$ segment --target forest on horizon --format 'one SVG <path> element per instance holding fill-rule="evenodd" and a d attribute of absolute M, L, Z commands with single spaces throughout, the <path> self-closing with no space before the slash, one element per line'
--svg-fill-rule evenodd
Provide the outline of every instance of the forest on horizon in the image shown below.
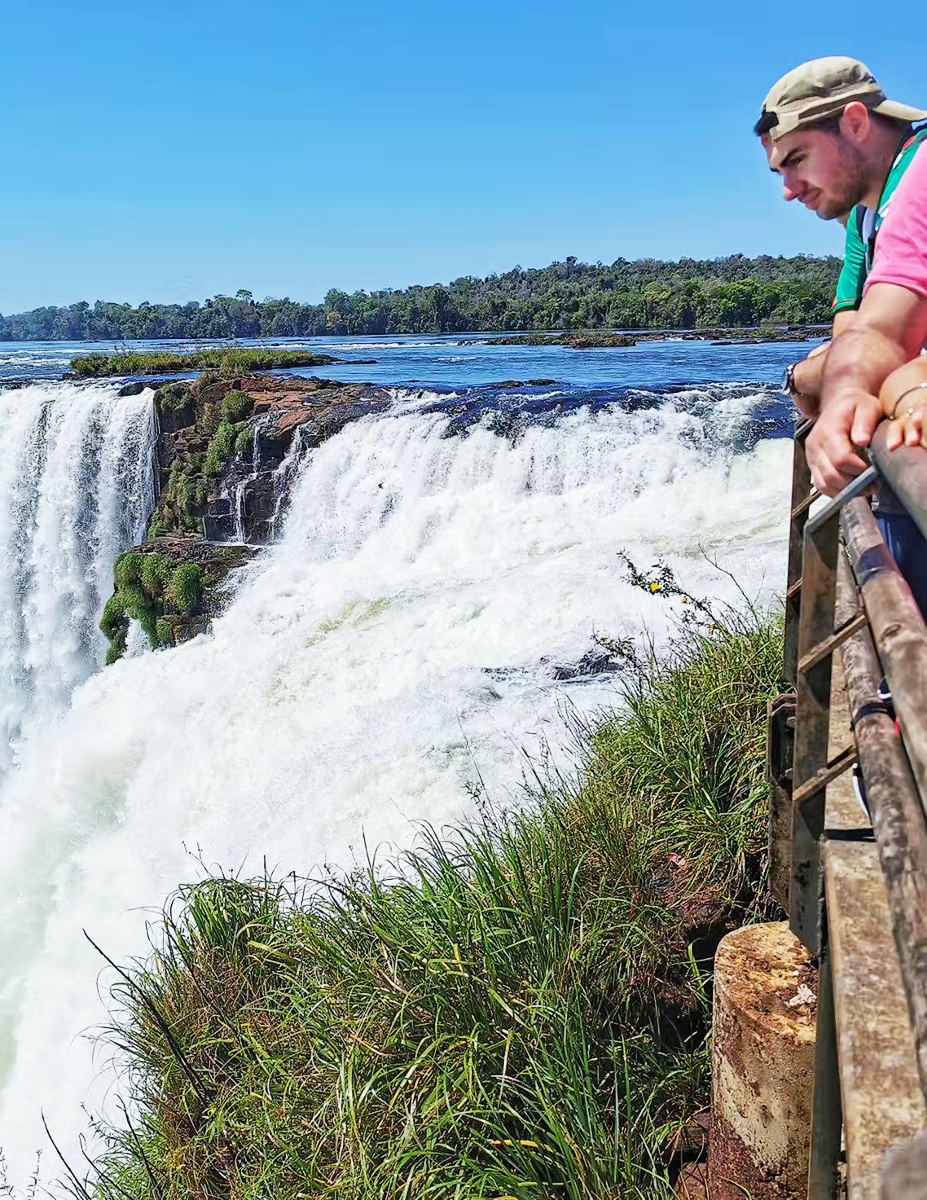
<path fill-rule="evenodd" d="M 450 283 L 348 293 L 331 288 L 321 304 L 304 304 L 286 297 L 256 300 L 248 289 L 185 304 L 77 302 L 65 307 L 48 306 L 0 318 L 0 341 L 91 341 L 188 338 L 244 338 L 334 335 L 431 334 L 589 329 L 689 329 L 777 324 L 793 325 L 827 323 L 841 262 L 836 256 L 749 257 L 739 254 L 711 260 L 617 260 L 610 265 L 582 263 L 572 256 L 543 268 L 516 268 L 482 278 L 463 276 Z"/>

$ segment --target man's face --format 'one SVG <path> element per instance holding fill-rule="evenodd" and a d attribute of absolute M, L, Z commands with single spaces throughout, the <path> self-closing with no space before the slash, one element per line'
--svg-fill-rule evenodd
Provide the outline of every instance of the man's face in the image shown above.
<path fill-rule="evenodd" d="M 855 146 L 842 136 L 813 130 L 796 130 L 774 141 L 764 136 L 763 141 L 770 169 L 782 177 L 784 200 L 789 201 L 797 199 L 824 220 L 839 218 L 847 214 L 862 198 L 866 190 L 861 155 Z"/>

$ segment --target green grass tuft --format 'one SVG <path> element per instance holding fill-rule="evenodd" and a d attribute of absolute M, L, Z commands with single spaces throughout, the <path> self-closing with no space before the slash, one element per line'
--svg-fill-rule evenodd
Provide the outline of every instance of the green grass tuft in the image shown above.
<path fill-rule="evenodd" d="M 223 397 L 220 407 L 220 413 L 223 423 L 235 424 L 250 415 L 254 402 L 250 397 L 239 391 L 230 391 Z"/>
<path fill-rule="evenodd" d="M 171 559 L 166 556 L 155 553 L 150 553 L 142 556 L 143 560 L 140 573 L 140 580 L 145 591 L 150 597 L 158 599 L 162 597 L 169 580 L 173 566 Z"/>
<path fill-rule="evenodd" d="M 180 613 L 187 614 L 193 612 L 200 600 L 203 588 L 203 576 L 200 567 L 195 564 L 184 564 L 174 569 L 169 586 L 169 592 Z"/>
<path fill-rule="evenodd" d="M 156 633 L 159 646 L 173 646 L 175 641 L 175 635 L 173 626 L 170 622 L 163 618 L 158 618 L 156 622 Z"/>
<path fill-rule="evenodd" d="M 255 434 L 253 426 L 246 423 L 239 430 L 236 436 L 235 449 L 235 454 L 243 454 L 251 451 L 254 445 Z"/>
<path fill-rule="evenodd" d="M 134 967 L 114 991 L 123 1011 L 111 1038 L 128 1055 L 136 1105 L 131 1129 L 112 1129 L 93 1190 L 98 1200 L 185 1200 L 192 1196 L 252 1200 L 334 1195 L 349 1200 L 500 1200 L 669 1199 L 673 1193 L 664 1152 L 668 1133 L 708 1099 L 708 986 L 714 945 L 722 930 L 765 913 L 765 702 L 777 691 L 782 638 L 778 621 L 733 618 L 726 627 L 686 631 L 667 661 L 634 661 L 622 708 L 582 733 L 585 765 L 575 783 L 538 780 L 520 813 L 485 813 L 482 823 L 439 834 L 425 829 L 419 848 L 390 869 L 377 865 L 310 885 L 214 878 L 182 890 L 167 908 L 151 961 Z"/>
<path fill-rule="evenodd" d="M 114 567 L 114 580 L 117 588 L 124 588 L 131 584 L 139 583 L 144 555 L 136 551 L 129 551 L 118 558 Z"/>
<path fill-rule="evenodd" d="M 219 424 L 217 429 L 210 441 L 207 450 L 203 469 L 203 473 L 208 477 L 218 476 L 235 447 L 236 435 L 235 426 L 224 422 Z"/>

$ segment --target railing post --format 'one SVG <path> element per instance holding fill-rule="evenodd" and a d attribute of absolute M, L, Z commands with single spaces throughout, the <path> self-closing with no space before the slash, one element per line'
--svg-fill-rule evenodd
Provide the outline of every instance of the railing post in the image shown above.
<path fill-rule="evenodd" d="M 818 842 L 824 831 L 826 786 L 856 760 L 855 750 L 848 750 L 829 763 L 827 759 L 829 733 L 832 662 L 833 651 L 864 622 L 861 616 L 835 631 L 836 576 L 839 541 L 839 516 L 844 504 L 867 491 L 877 479 L 875 469 L 870 467 L 808 521 L 804 531 L 798 649 L 792 807 L 792 844 L 789 915 L 791 929 L 811 953 L 820 955 L 823 911 L 823 880 L 820 867 Z"/>
<path fill-rule="evenodd" d="M 812 1107 L 812 1131 L 808 1186 L 808 1200 L 833 1200 L 838 1191 L 838 1166 L 842 1127 L 842 1111 L 831 958 L 826 942 L 820 955 L 816 1024 L 814 1089 Z"/>
<path fill-rule="evenodd" d="M 805 452 L 805 442 L 814 422 L 805 418 L 797 424 L 793 436 L 793 466 L 790 511 L 788 558 L 784 637 L 783 677 L 794 688 L 796 684 L 798 653 L 798 632 L 801 602 L 802 579 L 803 538 L 812 499 L 811 476 Z"/>
<path fill-rule="evenodd" d="M 823 885 L 819 866 L 818 841 L 824 829 L 826 783 L 816 782 L 827 767 L 832 660 L 829 654 L 805 671 L 797 670 L 793 781 L 792 842 L 789 912 L 790 928 L 812 954 L 818 955 L 823 901 Z M 801 582 L 801 604 L 798 634 L 798 657 L 802 660 L 833 635 L 838 534 L 838 513 L 829 511 L 825 518 L 809 522 L 805 527 Z"/>

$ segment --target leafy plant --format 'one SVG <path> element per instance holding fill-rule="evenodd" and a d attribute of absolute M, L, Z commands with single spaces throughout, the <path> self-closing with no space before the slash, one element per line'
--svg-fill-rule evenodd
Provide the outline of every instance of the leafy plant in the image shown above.
<path fill-rule="evenodd" d="M 220 474 L 226 462 L 234 449 L 236 438 L 235 426 L 225 423 L 221 423 L 210 441 L 206 454 L 203 471 L 206 476 L 214 477 Z"/>
<path fill-rule="evenodd" d="M 253 399 L 240 391 L 232 390 L 223 397 L 220 407 L 220 413 L 223 423 L 235 424 L 250 414 L 253 407 Z"/>
<path fill-rule="evenodd" d="M 175 569 L 171 577 L 169 588 L 170 594 L 180 613 L 187 614 L 193 612 L 200 600 L 203 588 L 203 579 L 202 572 L 199 566 L 195 564 L 183 564 Z"/>
<path fill-rule="evenodd" d="M 154 400 L 158 412 L 174 414 L 182 412 L 189 402 L 189 395 L 187 387 L 182 383 L 175 383 L 162 386 L 156 390 Z M 97 366 L 101 371 L 108 363 L 102 365 L 98 364 L 93 373 L 97 372 Z"/>

